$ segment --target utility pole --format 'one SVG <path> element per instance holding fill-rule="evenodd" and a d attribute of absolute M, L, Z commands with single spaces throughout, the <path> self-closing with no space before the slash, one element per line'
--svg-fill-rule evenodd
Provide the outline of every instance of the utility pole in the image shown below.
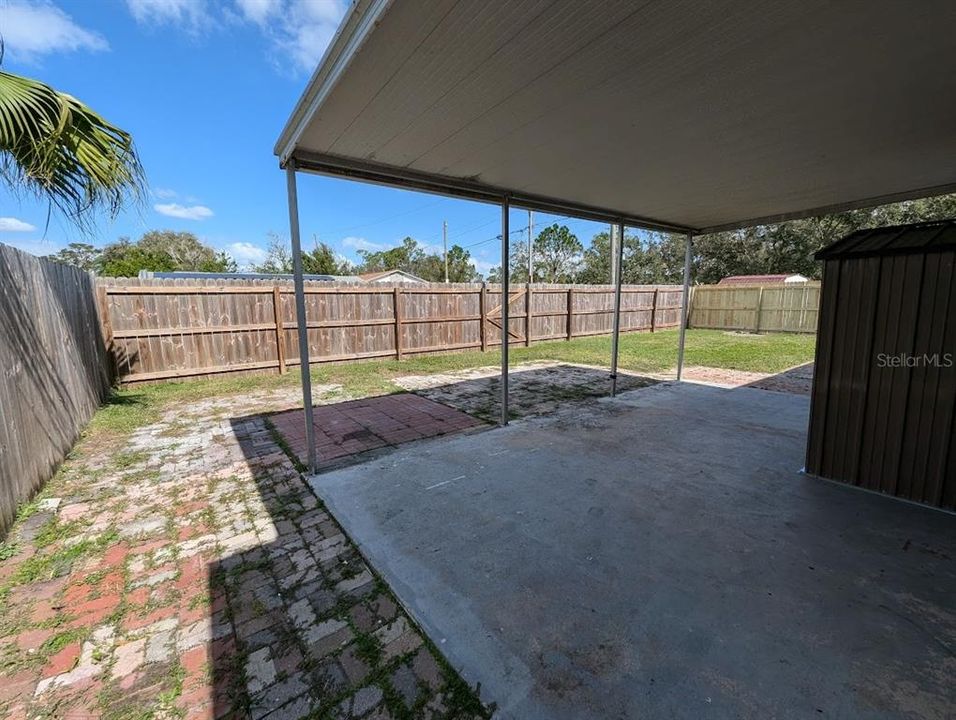
<path fill-rule="evenodd" d="M 447 238 L 447 221 L 443 221 L 443 237 L 444 259 L 444 282 L 449 284 L 449 270 L 448 261 Z"/>
<path fill-rule="evenodd" d="M 528 214 L 528 273 L 529 283 L 533 283 L 534 279 L 533 274 L 533 210 L 528 209 Z"/>

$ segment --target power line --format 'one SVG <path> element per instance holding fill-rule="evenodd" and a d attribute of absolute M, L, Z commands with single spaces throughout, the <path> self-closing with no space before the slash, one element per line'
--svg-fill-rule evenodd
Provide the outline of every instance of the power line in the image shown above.
<path fill-rule="evenodd" d="M 453 240 L 476 230 L 496 222 L 498 222 L 498 219 L 493 219 L 470 227 L 448 236 L 448 240 Z M 420 241 L 427 244 L 436 242 L 439 236 L 429 236 L 429 237 Z"/>
<path fill-rule="evenodd" d="M 595 222 L 586 219 L 562 217 L 559 216 L 559 222 L 566 226 L 580 225 L 582 223 L 591 223 Z M 500 234 L 463 246 L 461 246 L 463 250 L 480 245 L 500 239 Z M 528 228 L 519 228 L 514 230 L 509 231 L 509 237 L 516 235 L 524 234 L 528 232 Z"/>
<path fill-rule="evenodd" d="M 442 202 L 442 199 L 438 199 L 415 208 L 383 217 L 374 221 L 323 231 L 327 235 L 334 235 L 339 233 L 380 224 L 402 217 L 416 213 L 434 206 Z"/>

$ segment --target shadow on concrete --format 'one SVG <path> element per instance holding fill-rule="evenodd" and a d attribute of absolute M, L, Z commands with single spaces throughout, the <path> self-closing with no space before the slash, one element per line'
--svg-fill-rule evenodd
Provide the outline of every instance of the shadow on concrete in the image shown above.
<path fill-rule="evenodd" d="M 226 528 L 220 534 L 221 559 L 208 567 L 208 584 L 214 612 L 209 662 L 214 688 L 214 716 L 295 718 L 307 716 L 357 718 L 378 710 L 396 718 L 482 717 L 483 711 L 474 694 L 402 612 L 387 586 L 377 577 L 299 475 L 305 454 L 304 417 L 301 409 L 230 419 L 256 493 L 246 493 L 225 473 L 215 491 Z M 489 428 L 484 419 L 497 419 L 498 377 L 468 373 L 463 377 L 442 376 L 411 392 L 315 406 L 315 421 L 321 437 L 320 453 L 325 469 L 363 463 L 419 441 Z M 516 368 L 511 376 L 514 417 L 547 413 L 559 406 L 607 395 L 610 386 L 607 370 L 569 365 Z M 618 386 L 623 391 L 654 382 L 623 373 Z"/>
<path fill-rule="evenodd" d="M 800 395 L 688 383 L 663 384 L 501 429 L 446 439 L 437 453 L 400 449 L 388 457 L 310 478 L 312 485 L 429 634 L 446 640 L 443 650 L 470 683 L 480 682 L 508 718 L 558 720 L 587 717 L 760 718 L 852 717 L 856 718 L 949 717 L 956 701 L 951 670 L 956 637 L 956 528 L 950 515 L 801 476 L 809 402 Z"/>
<path fill-rule="evenodd" d="M 215 493 L 225 528 L 220 534 L 221 559 L 209 565 L 208 582 L 214 613 L 209 663 L 214 686 L 214 716 L 296 718 L 304 716 L 358 718 L 376 709 L 396 717 L 480 717 L 483 711 L 474 694 L 401 610 L 393 596 L 319 502 L 300 475 L 305 455 L 304 413 L 300 410 L 233 418 L 229 420 L 256 492 L 246 493 L 225 473 Z M 485 420 L 497 420 L 499 379 L 486 370 L 410 380 L 416 391 L 315 406 L 322 470 L 364 463 L 411 444 L 446 435 L 460 435 L 492 427 Z M 515 418 L 538 415 L 608 394 L 610 384 L 606 369 L 551 364 L 512 371 L 512 406 Z M 655 381 L 623 373 L 618 382 L 621 391 L 645 386 Z"/>
<path fill-rule="evenodd" d="M 222 476 L 216 491 L 222 510 L 218 511 L 220 559 L 208 567 L 208 587 L 213 606 L 209 666 L 213 687 L 213 717 L 291 720 L 307 717 L 363 718 L 367 717 L 420 718 L 479 718 L 487 715 L 475 696 L 404 614 L 385 584 L 372 572 L 354 546 L 309 489 L 272 425 L 261 415 L 230 419 L 247 467 Z M 233 476 L 247 472 L 256 492 L 244 492 Z"/>
<path fill-rule="evenodd" d="M 743 386 L 759 389 L 810 396 L 812 390 L 814 363 L 809 362 L 749 383 Z"/>

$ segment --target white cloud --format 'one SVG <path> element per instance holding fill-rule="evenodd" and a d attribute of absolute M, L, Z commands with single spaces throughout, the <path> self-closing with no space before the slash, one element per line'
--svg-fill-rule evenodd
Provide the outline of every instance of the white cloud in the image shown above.
<path fill-rule="evenodd" d="M 296 72 L 312 72 L 332 39 L 348 3 L 344 0 L 234 0 L 231 6 L 220 0 L 126 0 L 127 6 L 138 23 L 145 24 L 178 26 L 191 34 L 210 27 L 228 27 L 237 23 L 248 23 L 257 27 L 267 40 L 281 65 L 291 65 Z"/>
<path fill-rule="evenodd" d="M 64 247 L 66 243 L 58 241 L 39 239 L 32 240 L 28 239 L 5 239 L 4 243 L 36 256 L 41 257 L 55 253 Z"/>
<path fill-rule="evenodd" d="M 289 0 L 281 13 L 276 14 L 277 22 L 273 23 L 271 29 L 268 33 L 276 50 L 281 54 L 291 59 L 298 69 L 311 73 L 315 68 L 332 39 L 345 10 L 345 4 L 337 0 Z"/>
<path fill-rule="evenodd" d="M 172 199 L 178 197 L 178 193 L 174 190 L 166 188 L 153 188 L 152 192 L 157 198 L 162 199 Z"/>
<path fill-rule="evenodd" d="M 9 0 L 0 4 L 0 23 L 5 49 L 13 56 L 28 63 L 34 61 L 40 56 L 54 52 L 67 52 L 80 50 L 101 51 L 109 49 L 108 43 L 100 34 L 83 28 L 76 24 L 68 14 L 47 0 L 32 3 L 21 0 Z"/>
<path fill-rule="evenodd" d="M 0 232 L 31 232 L 36 230 L 36 227 L 31 224 L 14 217 L 0 217 Z"/>
<path fill-rule="evenodd" d="M 242 265 L 249 265 L 264 261 L 267 256 L 267 252 L 258 246 L 248 242 L 233 242 L 225 247 L 226 251 L 230 253 L 237 262 Z"/>
<path fill-rule="evenodd" d="M 440 244 L 422 243 L 420 241 L 419 245 L 426 253 L 433 254 L 437 254 L 442 255 L 444 252 L 444 246 Z"/>
<path fill-rule="evenodd" d="M 126 0 L 127 5 L 135 20 L 141 24 L 172 25 L 179 26 L 191 32 L 197 31 L 210 21 L 205 0 Z"/>
<path fill-rule="evenodd" d="M 238 6 L 241 14 L 244 18 L 258 25 L 262 25 L 280 9 L 282 4 L 280 0 L 235 0 Z"/>
<path fill-rule="evenodd" d="M 350 236 L 343 239 L 341 243 L 343 246 L 357 250 L 362 250 L 375 252 L 387 249 L 392 246 L 369 241 L 360 237 Z"/>
<path fill-rule="evenodd" d="M 213 211 L 208 207 L 201 205 L 185 206 L 175 203 L 170 203 L 166 204 L 155 204 L 154 209 L 159 213 L 166 216 L 180 219 L 199 220 L 206 219 L 214 215 Z"/>
<path fill-rule="evenodd" d="M 493 268 L 497 267 L 501 263 L 490 262 L 471 257 L 470 261 L 477 271 L 485 275 Z"/>

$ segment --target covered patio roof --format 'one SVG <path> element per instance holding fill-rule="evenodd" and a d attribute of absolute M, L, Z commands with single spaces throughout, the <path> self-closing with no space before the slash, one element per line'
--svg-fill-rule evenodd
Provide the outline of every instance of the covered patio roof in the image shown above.
<path fill-rule="evenodd" d="M 956 4 L 942 0 L 915 3 L 881 0 L 866 3 L 721 1 L 712 3 L 621 0 L 596 4 L 572 0 L 476 3 L 460 0 L 359 0 L 353 4 L 274 148 L 283 165 L 293 158 L 296 168 L 495 202 L 507 195 L 513 205 L 642 227 L 697 233 L 747 226 L 956 190 L 956 44 L 952 41 Z"/>
<path fill-rule="evenodd" d="M 287 175 L 300 353 L 310 468 L 316 466 L 295 173 L 302 170 L 496 203 L 502 207 L 502 260 L 509 258 L 509 210 L 513 206 L 613 223 L 622 239 L 625 225 L 685 233 L 684 286 L 676 378 L 681 379 L 694 235 L 956 191 L 956 45 L 952 41 L 956 5 L 948 0 L 850 2 L 723 0 L 703 4 L 689 0 L 610 1 L 558 0 L 476 3 L 463 0 L 355 0 L 274 148 Z M 610 370 L 612 396 L 616 390 L 623 242 L 616 242 L 613 280 L 616 287 Z M 508 423 L 508 333 L 501 343 L 501 424 Z M 502 261 L 502 291 L 510 297 L 509 264 Z M 501 305 L 501 325 L 509 328 L 509 302 Z"/>

